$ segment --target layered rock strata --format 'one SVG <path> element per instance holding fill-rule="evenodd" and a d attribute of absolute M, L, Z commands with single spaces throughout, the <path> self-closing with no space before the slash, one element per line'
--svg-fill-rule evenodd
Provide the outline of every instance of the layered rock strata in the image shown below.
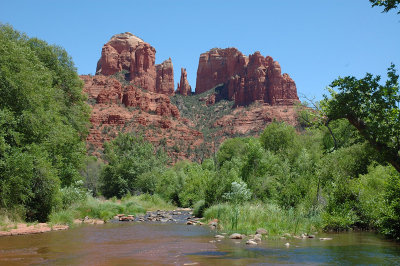
<path fill-rule="evenodd" d="M 87 140 L 89 153 L 101 157 L 103 143 L 113 139 L 121 132 L 132 132 L 143 136 L 157 147 L 165 150 L 174 161 L 185 159 L 200 161 L 211 156 L 225 139 L 235 136 L 256 136 L 273 120 L 283 121 L 293 125 L 297 124 L 296 106 L 294 105 L 298 100 L 296 84 L 287 73 L 282 75 L 280 65 L 269 56 L 265 57 L 258 52 L 246 57 L 235 48 L 213 49 L 200 56 L 196 85 L 196 95 L 214 89 L 206 94 L 189 97 L 169 97 L 174 95 L 174 72 L 171 58 L 156 66 L 155 62 L 156 50 L 149 44 L 130 33 L 116 34 L 103 46 L 101 58 L 98 62 L 95 76 L 80 76 L 85 84 L 84 89 L 87 94 L 92 107 L 91 120 L 92 125 Z M 176 93 L 184 96 L 192 94 L 190 85 L 187 79 L 186 69 L 182 67 L 180 80 Z M 222 101 L 227 99 L 232 101 Z"/>
<path fill-rule="evenodd" d="M 99 75 L 91 76 L 82 74 L 81 79 L 85 82 L 84 90 L 87 95 L 92 108 L 90 121 L 92 126 L 91 126 L 87 140 L 88 146 L 90 153 L 99 156 L 104 142 L 111 140 L 120 132 L 136 132 L 142 135 L 156 146 L 164 145 L 173 160 L 183 159 L 187 159 L 186 150 L 172 149 L 171 147 L 185 146 L 188 149 L 194 149 L 203 142 L 203 134 L 193 128 L 193 124 L 185 118 L 181 118 L 179 110 L 175 105 L 171 103 L 169 96 L 163 94 L 144 91 L 137 87 L 132 85 L 123 85 L 115 78 Z"/>
<path fill-rule="evenodd" d="M 258 51 L 247 57 L 235 48 L 228 48 L 224 49 L 213 49 L 200 55 L 196 84 L 196 94 L 202 93 L 211 89 L 218 85 L 223 84 L 227 91 L 228 100 L 234 100 L 236 106 L 240 106 L 247 105 L 253 102 L 258 101 L 272 105 L 292 105 L 299 102 L 296 85 L 288 74 L 281 74 L 281 68 L 278 62 L 273 60 L 270 56 L 264 57 Z"/>
<path fill-rule="evenodd" d="M 141 88 L 151 92 L 155 92 L 170 95 L 174 94 L 174 84 L 173 67 L 171 59 L 169 59 L 158 65 L 155 64 L 155 58 L 156 50 L 149 44 L 131 33 L 127 32 L 125 33 L 115 35 L 103 46 L 101 56 L 98 62 L 96 70 L 96 74 L 99 74 L 108 76 L 113 75 L 124 70 L 128 73 L 127 78 L 130 82 Z"/>

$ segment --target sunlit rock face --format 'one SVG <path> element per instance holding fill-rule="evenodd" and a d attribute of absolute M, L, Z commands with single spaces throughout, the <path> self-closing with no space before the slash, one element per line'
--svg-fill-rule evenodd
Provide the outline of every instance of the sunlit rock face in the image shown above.
<path fill-rule="evenodd" d="M 270 56 L 264 57 L 258 51 L 247 57 L 235 48 L 227 48 L 225 49 L 213 49 L 200 55 L 196 84 L 195 94 L 202 93 L 211 89 L 220 84 L 224 84 L 227 89 L 227 96 L 229 100 L 234 100 L 236 106 L 248 105 L 253 102 L 258 101 L 272 105 L 292 105 L 299 101 L 296 85 L 287 73 L 281 75 L 281 68 L 278 62 L 273 60 Z"/>
<path fill-rule="evenodd" d="M 174 84 L 173 67 L 171 59 L 166 60 L 162 64 L 156 65 L 155 60 L 156 50 L 152 46 L 133 34 L 128 32 L 120 34 L 116 34 L 103 46 L 101 56 L 97 65 L 96 74 L 106 75 L 107 76 L 115 74 L 125 69 L 128 73 L 127 79 L 133 84 L 141 88 L 151 92 L 155 92 L 170 95 L 174 94 Z"/>
<path fill-rule="evenodd" d="M 187 79 L 187 73 L 185 68 L 181 68 L 181 74 L 180 83 L 178 83 L 177 93 L 182 94 L 180 95 L 186 96 L 191 94 L 191 87 Z"/>

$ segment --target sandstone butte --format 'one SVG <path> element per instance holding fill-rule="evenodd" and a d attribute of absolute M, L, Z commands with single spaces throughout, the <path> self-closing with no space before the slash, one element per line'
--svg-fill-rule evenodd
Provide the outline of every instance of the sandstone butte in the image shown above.
<path fill-rule="evenodd" d="M 166 60 L 161 64 L 155 65 L 155 58 L 156 50 L 149 44 L 145 42 L 131 33 L 127 32 L 120 34 L 116 34 L 103 46 L 100 60 L 99 60 L 97 65 L 96 74 L 100 74 L 108 76 L 118 73 L 124 70 L 128 72 L 128 79 L 141 88 L 151 92 L 155 92 L 170 95 L 174 94 L 174 84 L 173 67 L 171 59 Z"/>
<path fill-rule="evenodd" d="M 220 84 L 224 84 L 227 92 L 227 99 L 235 101 L 235 106 L 241 106 L 248 105 L 256 101 L 260 101 L 272 105 L 292 105 L 299 102 L 295 83 L 288 74 L 281 74 L 281 68 L 279 63 L 273 60 L 271 56 L 263 57 L 258 51 L 247 57 L 235 48 L 227 48 L 225 49 L 213 49 L 200 55 L 196 83 L 196 94 L 202 93 L 211 89 Z"/>
<path fill-rule="evenodd" d="M 297 124 L 295 104 L 299 102 L 295 82 L 286 74 L 282 75 L 280 65 L 269 56 L 264 57 L 258 52 L 246 57 L 235 48 L 213 49 L 200 55 L 196 84 L 195 95 L 192 95 L 185 68 L 181 68 L 181 77 L 175 93 L 182 96 L 175 96 L 172 59 L 168 59 L 161 64 L 155 65 L 156 50 L 149 44 L 130 33 L 116 34 L 104 45 L 98 62 L 95 76 L 85 75 L 80 76 L 84 83 L 84 91 L 88 96 L 92 111 L 90 120 L 92 125 L 87 140 L 88 149 L 90 154 L 101 156 L 103 142 L 113 139 L 120 132 L 135 132 L 141 134 L 156 146 L 163 147 L 174 161 L 183 159 L 198 160 L 200 152 L 203 157 L 210 156 L 217 146 L 228 137 L 239 136 L 257 135 L 273 120 L 284 121 L 293 125 Z M 221 100 L 228 100 L 234 103 L 228 114 L 220 115 L 218 110 L 224 107 Z M 186 106 L 178 101 L 187 101 L 188 97 L 197 100 L 198 106 Z M 193 112 L 193 116 L 181 117 L 182 110 Z M 208 125 L 200 124 L 202 118 L 207 120 Z M 218 87 L 223 89 L 218 93 L 211 89 Z M 208 117 L 210 112 L 203 112 L 208 109 L 213 111 L 212 117 Z"/>

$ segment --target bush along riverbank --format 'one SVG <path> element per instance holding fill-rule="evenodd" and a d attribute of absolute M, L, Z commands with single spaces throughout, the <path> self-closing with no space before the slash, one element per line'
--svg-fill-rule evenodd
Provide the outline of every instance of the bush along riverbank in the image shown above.
<path fill-rule="evenodd" d="M 58 230 L 65 230 L 80 224 L 103 224 L 107 222 L 118 220 L 137 221 L 143 216 L 153 217 L 157 210 L 165 210 L 172 213 L 176 207 L 166 202 L 157 195 L 152 195 L 144 194 L 139 196 L 127 196 L 119 200 L 115 199 L 107 200 L 93 197 L 88 195 L 77 197 L 75 201 L 65 208 L 60 209 L 51 213 L 47 223 L 26 223 L 14 212 L 8 212 L 4 211 L 0 216 L 0 236 L 30 234 L 41 233 Z M 186 209 L 182 210 L 178 209 L 174 213 L 178 219 L 182 214 L 188 216 L 192 215 L 191 211 Z M 128 219 L 118 219 L 125 216 Z M 128 218 L 133 216 L 133 220 Z M 69 196 L 74 196 L 73 193 Z"/>
<path fill-rule="evenodd" d="M 121 197 L 121 193 L 146 193 L 158 195 L 166 201 L 181 207 L 192 207 L 197 217 L 205 217 L 206 221 L 218 218 L 219 224 L 226 232 L 253 233 L 258 227 L 267 228 L 271 236 L 311 234 L 320 231 L 343 231 L 356 229 L 367 230 L 376 230 L 394 239 L 399 231 L 398 221 L 399 213 L 396 199 L 400 196 L 399 175 L 393 167 L 385 163 L 380 157 L 346 120 L 338 120 L 330 124 L 330 130 L 323 127 L 303 128 L 300 132 L 291 126 L 282 123 L 274 122 L 267 126 L 259 138 L 252 137 L 227 139 L 220 147 L 213 158 L 203 160 L 201 163 L 181 161 L 172 166 L 163 165 L 157 158 L 164 158 L 161 150 L 155 150 L 139 137 L 129 134 L 121 134 L 113 141 L 106 145 L 105 154 L 109 164 L 103 168 L 100 177 L 100 184 L 104 179 L 105 185 L 98 186 L 105 195 Z M 335 144 L 332 140 L 331 131 L 335 134 Z"/>

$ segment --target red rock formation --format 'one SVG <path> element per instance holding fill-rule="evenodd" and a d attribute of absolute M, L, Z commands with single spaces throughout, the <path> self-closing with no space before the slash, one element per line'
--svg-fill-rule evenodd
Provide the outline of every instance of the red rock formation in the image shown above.
<path fill-rule="evenodd" d="M 181 159 L 201 160 L 214 153 L 216 148 L 225 139 L 236 135 L 246 136 L 258 134 L 274 119 L 296 125 L 296 107 L 292 104 L 298 100 L 295 82 L 286 74 L 282 75 L 280 65 L 270 57 L 264 57 L 258 52 L 247 57 L 235 48 L 213 49 L 200 56 L 196 85 L 196 94 L 215 88 L 221 93 L 208 93 L 199 97 L 194 97 L 190 100 L 199 100 L 200 104 L 187 103 L 184 98 L 172 98 L 186 117 L 182 117 L 177 107 L 171 101 L 169 96 L 174 94 L 173 64 L 170 58 L 159 65 L 155 64 L 155 49 L 149 44 L 130 33 L 114 35 L 108 43 L 104 45 L 95 76 L 81 76 L 85 83 L 84 89 L 88 96 L 92 111 L 90 120 L 92 125 L 87 140 L 89 153 L 99 156 L 104 142 L 111 140 L 121 132 L 133 132 L 142 135 L 156 146 L 165 149 L 174 161 Z M 187 79 L 186 69 L 182 68 L 180 81 L 176 92 L 182 95 L 191 95 L 191 88 Z M 232 103 L 218 100 L 226 98 L 235 101 L 236 108 L 232 108 Z M 120 77 L 124 77 L 129 84 L 119 82 Z M 248 108 L 240 107 L 255 102 Z M 114 78 L 109 76 L 121 72 Z M 187 114 L 195 111 L 195 115 Z"/>
<path fill-rule="evenodd" d="M 170 116 L 174 117 L 179 118 L 180 114 L 176 106 L 170 103 L 170 98 L 167 96 L 162 94 L 150 93 L 144 92 L 138 89 L 133 86 L 126 87 L 123 95 L 122 102 L 126 107 L 137 107 L 144 111 L 149 112 L 154 112 L 162 116 Z"/>
<path fill-rule="evenodd" d="M 187 73 L 185 68 L 181 68 L 181 74 L 180 83 L 178 83 L 177 93 L 182 94 L 180 95 L 186 96 L 191 94 L 191 87 L 187 79 Z"/>
<path fill-rule="evenodd" d="M 235 48 L 228 48 L 226 49 L 213 49 L 206 53 L 201 54 L 197 73 L 196 94 L 201 93 L 211 89 L 220 84 L 224 84 L 227 89 L 228 99 L 235 100 L 235 106 L 247 105 L 255 101 L 259 101 L 273 105 L 289 105 L 299 101 L 295 84 L 288 74 L 281 74 L 281 69 L 279 63 L 275 61 L 269 56 L 264 58 L 258 51 L 248 57 L 245 56 Z"/>
<path fill-rule="evenodd" d="M 117 79 L 101 75 L 92 76 L 84 75 L 80 77 L 85 83 L 84 90 L 89 98 L 89 102 L 92 106 L 92 111 L 90 120 L 92 125 L 87 140 L 89 150 L 92 150 L 92 154 L 100 156 L 98 152 L 93 153 L 93 149 L 97 150 L 102 148 L 104 142 L 111 140 L 121 131 L 128 132 L 137 132 L 157 146 L 165 138 L 167 142 L 166 145 L 171 148 L 168 152 L 171 153 L 172 147 L 182 145 L 185 149 L 170 155 L 174 160 L 191 158 L 185 153 L 187 148 L 194 149 L 203 142 L 203 137 L 202 133 L 194 129 L 193 123 L 181 117 L 178 108 L 171 103 L 170 99 L 167 95 L 145 91 L 133 85 L 123 86 Z"/>
<path fill-rule="evenodd" d="M 169 59 L 164 61 L 162 64 L 156 65 L 157 80 L 156 81 L 156 92 L 168 95 L 173 95 L 174 93 L 174 78 L 173 67 L 172 62 L 170 57 Z"/>
<path fill-rule="evenodd" d="M 226 83 L 228 79 L 236 74 L 240 74 L 244 69 L 247 64 L 247 58 L 240 52 L 236 48 L 218 49 L 216 48 L 200 55 L 199 64 L 197 72 L 196 89 L 195 88 L 196 94 L 202 93 L 212 88 L 221 83 Z"/>
<path fill-rule="evenodd" d="M 97 65 L 96 74 L 108 75 L 112 75 L 123 70 L 127 71 L 129 74 L 129 81 L 139 87 L 152 92 L 156 92 L 171 95 L 174 93 L 174 89 L 173 68 L 171 59 L 165 61 L 159 65 L 155 65 L 155 58 L 156 50 L 149 44 L 145 42 L 131 33 L 127 32 L 125 33 L 115 35 L 103 46 L 101 58 L 99 60 Z"/>

